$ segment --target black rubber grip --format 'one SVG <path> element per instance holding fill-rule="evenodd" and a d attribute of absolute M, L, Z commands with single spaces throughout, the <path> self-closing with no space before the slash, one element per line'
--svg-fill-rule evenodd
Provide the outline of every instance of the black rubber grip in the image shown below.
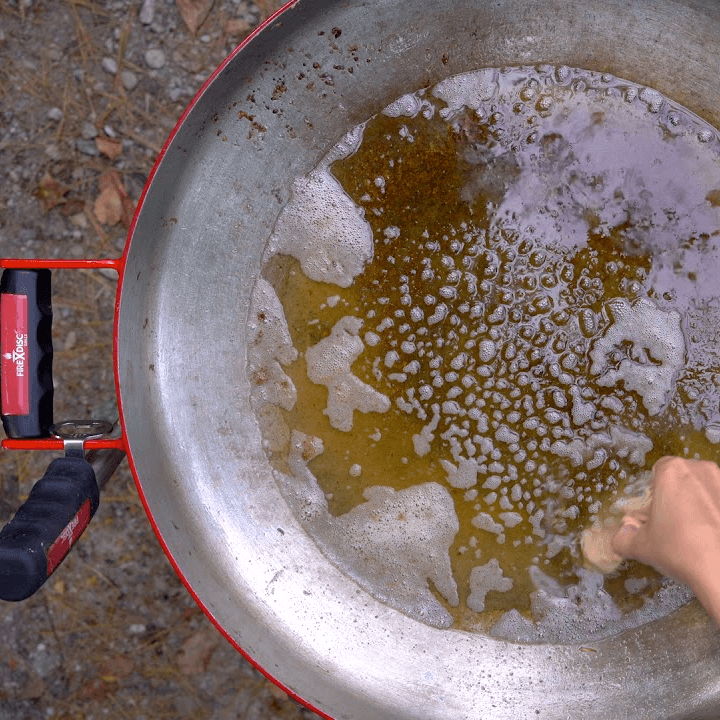
<path fill-rule="evenodd" d="M 97 509 L 99 502 L 99 493 L 94 470 L 88 462 L 81 458 L 65 457 L 53 461 L 44 476 L 34 485 L 29 496 L 13 518 L 0 532 L 0 599 L 11 601 L 24 600 L 38 590 L 62 561 L 84 530 Z"/>
<path fill-rule="evenodd" d="M 0 408 L 5 432 L 9 438 L 36 438 L 47 437 L 53 421 L 52 341 L 51 274 L 49 269 L 29 270 L 5 269 L 0 280 L 0 354 L 1 359 L 0 386 Z"/>

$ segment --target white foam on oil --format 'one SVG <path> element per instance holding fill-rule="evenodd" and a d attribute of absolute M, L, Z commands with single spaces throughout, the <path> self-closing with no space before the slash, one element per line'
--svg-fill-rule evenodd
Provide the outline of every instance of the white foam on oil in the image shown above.
<path fill-rule="evenodd" d="M 550 445 L 549 451 L 558 456 L 569 460 L 573 467 L 586 466 L 590 465 L 592 470 L 592 464 L 607 457 L 607 452 L 603 455 L 600 451 L 610 451 L 619 458 L 627 458 L 630 464 L 641 467 L 645 465 L 645 457 L 653 448 L 653 443 L 645 434 L 619 426 L 614 425 L 609 427 L 609 432 L 599 432 L 591 434 L 587 439 L 576 437 L 569 442 L 557 440 Z"/>
<path fill-rule="evenodd" d="M 289 411 L 294 407 L 297 397 L 296 388 L 291 380 L 282 369 L 281 365 L 288 365 L 297 359 L 297 352 L 292 343 L 283 308 L 272 286 L 260 277 L 252 293 L 248 323 L 248 364 L 251 383 L 251 396 L 255 409 L 269 403 Z"/>
<path fill-rule="evenodd" d="M 512 579 L 504 577 L 503 572 L 497 559 L 494 558 L 484 565 L 475 567 L 471 570 L 469 583 L 471 591 L 468 597 L 467 602 L 468 607 L 476 612 L 482 612 L 485 608 L 485 602 L 487 593 L 491 591 L 506 592 L 512 589 L 513 585 Z"/>
<path fill-rule="evenodd" d="M 295 257 L 300 263 L 303 271 L 310 279 L 347 287 L 372 259 L 374 249 L 372 231 L 361 210 L 348 196 L 334 177 L 326 169 L 318 169 L 306 177 L 295 178 L 291 199 L 281 212 L 267 246 L 265 260 L 276 254 L 285 254 Z"/>
<path fill-rule="evenodd" d="M 363 351 L 364 345 L 358 334 L 363 324 L 363 320 L 350 316 L 346 316 L 337 322 L 328 336 L 315 345 L 308 348 L 305 355 L 308 378 L 314 383 L 328 387 L 328 397 L 327 406 L 324 411 L 334 428 L 347 432 L 353 428 L 353 411 L 385 413 L 391 406 L 388 398 L 357 378 L 351 371 L 352 364 Z"/>
<path fill-rule="evenodd" d="M 624 298 L 615 298 L 606 303 L 605 307 L 610 323 L 603 335 L 596 340 L 590 352 L 592 363 L 590 370 L 592 374 L 599 375 L 597 382 L 600 386 L 613 387 L 622 381 L 626 389 L 637 392 L 642 398 L 649 415 L 657 415 L 667 406 L 675 386 L 675 379 L 684 366 L 685 356 L 685 341 L 678 312 L 660 310 L 650 299 L 640 298 L 632 303 Z M 609 355 L 614 352 L 624 352 L 625 346 L 629 346 L 627 353 L 614 367 L 609 367 Z"/>
<path fill-rule="evenodd" d="M 365 489 L 365 501 L 343 515 L 336 517 L 329 514 L 325 496 L 307 465 L 308 461 L 322 451 L 322 441 L 293 430 L 288 462 L 292 475 L 274 472 L 291 507 L 320 547 L 340 568 L 378 599 L 418 620 L 437 627 L 450 627 L 453 619 L 429 588 L 430 581 L 451 607 L 459 604 L 457 587 L 450 564 L 449 550 L 460 527 L 450 493 L 437 483 L 424 483 L 399 491 L 383 486 L 375 486 Z"/>
<path fill-rule="evenodd" d="M 403 96 L 391 103 L 383 110 L 383 114 L 390 117 L 400 117 L 402 116 L 413 117 L 419 113 L 423 104 L 420 98 L 416 94 L 412 93 Z"/>
<path fill-rule="evenodd" d="M 489 634 L 495 638 L 513 642 L 534 643 L 570 643 L 596 641 L 655 620 L 666 615 L 691 599 L 693 593 L 685 586 L 668 581 L 638 609 L 623 614 L 603 587 L 604 576 L 600 573 L 582 569 L 578 571 L 579 581 L 565 588 L 534 566 L 531 576 L 536 589 L 531 595 L 531 607 L 535 622 L 530 621 L 515 610 L 507 611 L 491 629 Z M 637 584 L 632 587 L 637 592 Z"/>
<path fill-rule="evenodd" d="M 486 102 L 492 99 L 498 90 L 498 71 L 494 69 L 483 69 L 453 76 L 442 81 L 432 89 L 432 95 L 446 103 L 450 112 L 458 111 L 465 107 L 477 110 Z"/>
<path fill-rule="evenodd" d="M 711 423 L 704 428 L 704 432 L 705 436 L 710 443 L 715 444 L 720 444 L 720 424 L 716 423 Z"/>
<path fill-rule="evenodd" d="M 437 403 L 432 405 L 433 416 L 430 422 L 422 428 L 420 432 L 412 436 L 414 450 L 418 457 L 422 457 L 428 454 L 431 449 L 431 444 L 435 437 L 435 432 L 438 426 L 440 419 L 440 407 Z M 425 396 L 429 399 L 432 395 L 432 392 L 428 393 L 423 393 L 421 388 L 421 397 Z M 429 388 L 429 386 L 422 386 L 425 388 Z"/>
<path fill-rule="evenodd" d="M 439 462 L 447 474 L 446 478 L 449 485 L 455 488 L 462 489 L 468 489 L 474 486 L 477 482 L 478 469 L 477 462 L 471 458 L 459 457 L 457 466 L 449 461 L 441 458 Z"/>

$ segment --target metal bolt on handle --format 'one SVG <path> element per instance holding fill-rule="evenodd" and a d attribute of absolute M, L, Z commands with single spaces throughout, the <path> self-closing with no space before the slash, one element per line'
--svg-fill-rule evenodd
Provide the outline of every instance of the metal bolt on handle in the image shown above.
<path fill-rule="evenodd" d="M 110 433 L 113 428 L 112 422 L 104 421 L 83 421 L 73 420 L 51 425 L 50 434 L 62 440 L 64 445 L 65 457 L 79 457 L 85 459 L 85 441 L 93 439 L 98 439 Z"/>

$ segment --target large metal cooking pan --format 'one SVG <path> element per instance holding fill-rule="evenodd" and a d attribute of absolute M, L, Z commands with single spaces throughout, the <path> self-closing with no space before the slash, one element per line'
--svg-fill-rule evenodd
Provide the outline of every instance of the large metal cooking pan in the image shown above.
<path fill-rule="evenodd" d="M 330 718 L 395 718 L 472 719 L 501 718 L 717 718 L 720 714 L 720 636 L 695 601 L 666 618 L 588 646 L 516 645 L 462 632 L 433 629 L 379 603 L 329 563 L 290 512 L 273 480 L 252 410 L 246 374 L 246 315 L 265 244 L 296 176 L 307 174 L 346 132 L 403 94 L 473 68 L 552 63 L 604 71 L 657 89 L 720 127 L 720 4 L 713 0 L 406 0 L 300 0 L 287 6 L 225 62 L 194 100 L 165 147 L 143 197 L 124 258 L 117 324 L 117 380 L 128 455 L 149 515 L 163 546 L 189 589 L 223 633 L 288 690 Z"/>

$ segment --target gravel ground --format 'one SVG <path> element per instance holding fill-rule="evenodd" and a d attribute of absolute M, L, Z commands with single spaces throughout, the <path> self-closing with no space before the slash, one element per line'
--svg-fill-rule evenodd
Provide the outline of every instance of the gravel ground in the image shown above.
<path fill-rule="evenodd" d="M 246 34 L 280 5 L 279 0 L 136 0 L 0 0 L 0 255 L 7 257 L 113 257 L 122 251 L 129 218 L 160 147 L 185 106 L 210 73 Z M 75 549 L 43 588 L 24 604 L 0 603 L 0 623 L 3 651 L 0 655 L 0 718 L 4 720 L 44 718 L 129 718 L 298 719 L 315 717 L 263 678 L 218 633 L 182 587 L 154 537 L 125 461 L 105 488 L 98 513 Z M 94 271 L 62 271 L 54 273 L 55 419 L 91 417 L 112 400 L 112 315 L 115 277 Z M 0 455 L 0 520 L 7 522 L 52 457 L 48 454 L 2 451 Z M 201 8 L 209 5 L 208 17 L 180 13 L 180 8 Z"/>

